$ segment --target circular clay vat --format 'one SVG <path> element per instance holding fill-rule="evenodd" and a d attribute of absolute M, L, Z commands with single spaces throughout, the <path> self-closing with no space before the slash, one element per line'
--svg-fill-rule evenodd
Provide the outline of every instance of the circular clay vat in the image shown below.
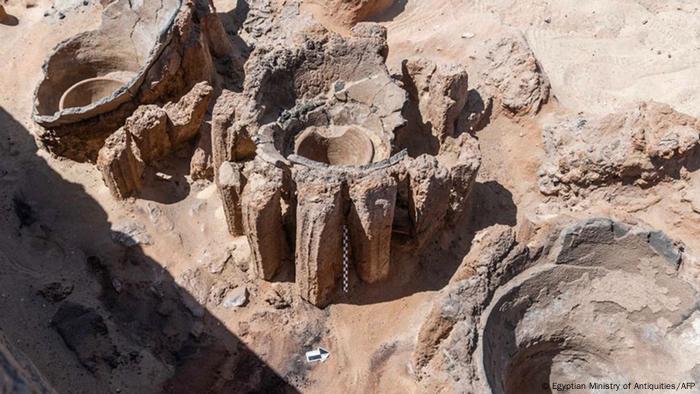
<path fill-rule="evenodd" d="M 82 107 L 95 103 L 101 99 L 109 96 L 121 87 L 124 83 L 118 80 L 106 77 L 96 77 L 83 80 L 75 84 L 65 91 L 59 102 L 59 111 L 68 108 Z"/>
<path fill-rule="evenodd" d="M 54 48 L 43 65 L 43 77 L 36 89 L 34 96 L 34 120 L 46 128 L 85 120 L 113 110 L 130 99 L 144 78 L 146 71 L 158 58 L 167 42 L 167 37 L 172 35 L 172 25 L 181 5 L 181 0 L 165 0 L 161 2 L 132 2 L 128 0 L 113 0 L 102 10 L 102 22 L 96 30 L 82 32 L 62 42 Z M 64 114 L 64 109 L 72 109 Z"/>
<path fill-rule="evenodd" d="M 597 221 L 578 227 L 563 237 L 561 250 L 555 261 L 536 265 L 520 274 L 500 288 L 482 318 L 483 326 L 480 347 L 483 377 L 493 393 L 521 394 L 557 392 L 556 384 L 581 384 L 574 392 L 581 393 L 616 392 L 614 384 L 695 381 L 700 377 L 700 315 L 698 290 L 679 276 L 678 255 L 671 242 L 658 232 L 636 232 L 607 221 Z"/>
<path fill-rule="evenodd" d="M 363 165 L 373 162 L 374 148 L 372 141 L 368 135 L 368 131 L 358 126 L 330 126 L 326 127 L 309 127 L 297 136 L 295 140 L 295 153 L 308 159 L 331 165 Z"/>

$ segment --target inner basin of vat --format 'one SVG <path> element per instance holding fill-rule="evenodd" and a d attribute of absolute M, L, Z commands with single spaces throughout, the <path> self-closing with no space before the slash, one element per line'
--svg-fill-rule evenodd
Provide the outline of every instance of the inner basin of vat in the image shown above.
<path fill-rule="evenodd" d="M 658 257 L 636 259 L 634 253 L 616 246 L 620 256 L 607 256 L 602 268 L 559 265 L 537 273 L 530 272 L 522 282 L 515 281 L 512 287 L 501 295 L 489 313 L 483 332 L 483 368 L 493 394 L 529 394 L 554 392 L 554 384 L 564 382 L 584 383 L 578 393 L 597 393 L 603 390 L 589 387 L 587 382 L 609 382 L 616 383 L 689 379 L 700 353 L 692 338 L 696 337 L 696 327 L 700 327 L 700 316 L 696 309 L 696 296 L 691 286 L 674 276 L 676 271 Z M 639 287 L 625 285 L 635 282 Z"/>
<path fill-rule="evenodd" d="M 324 127 L 315 126 L 309 127 L 296 136 L 294 146 L 294 152 L 298 155 L 315 161 L 332 165 L 364 165 L 376 161 L 374 144 L 369 135 L 369 131 L 359 126 L 353 125 L 333 125 Z"/>
<path fill-rule="evenodd" d="M 102 99 L 111 95 L 124 85 L 134 74 L 129 72 L 115 72 L 108 75 L 84 79 L 74 84 L 63 93 L 59 102 L 59 110 L 70 108 L 75 108 L 84 107 L 95 103 Z"/>

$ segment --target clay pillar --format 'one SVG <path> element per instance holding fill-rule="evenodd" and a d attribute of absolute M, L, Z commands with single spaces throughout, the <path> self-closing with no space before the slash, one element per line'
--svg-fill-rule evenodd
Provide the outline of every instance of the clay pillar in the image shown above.
<path fill-rule="evenodd" d="M 475 138 L 466 133 L 464 133 L 457 138 L 460 140 L 459 152 L 456 161 L 449 170 L 451 188 L 450 197 L 450 208 L 448 216 L 448 223 L 454 224 L 459 219 L 466 209 L 468 199 L 473 188 L 477 173 L 481 164 L 481 159 L 478 142 Z"/>
<path fill-rule="evenodd" d="M 114 198 L 119 199 L 123 199 L 128 197 L 140 190 L 142 183 L 142 178 L 145 167 L 144 163 L 140 156 L 140 153 L 130 134 L 124 128 L 120 128 L 106 139 L 104 147 L 98 152 L 97 166 L 101 173 L 104 181 Z"/>
<path fill-rule="evenodd" d="M 397 182 L 388 174 L 383 172 L 359 179 L 351 184 L 349 192 L 351 203 L 351 208 L 348 220 L 354 263 L 358 274 L 364 282 L 373 283 L 387 278 L 390 270 L 390 254 L 392 230 L 397 191 Z"/>
<path fill-rule="evenodd" d="M 342 189 L 342 184 L 338 178 L 306 176 L 309 170 L 302 170 L 294 175 L 297 187 L 296 232 L 296 283 L 302 298 L 317 306 L 322 307 L 330 302 L 342 273 L 342 228 L 345 213 Z"/>
<path fill-rule="evenodd" d="M 217 182 L 222 201 L 225 216 L 229 232 L 235 236 L 244 235 L 241 201 L 241 197 L 245 183 L 245 179 L 242 173 L 242 164 L 226 161 L 224 161 L 217 172 L 218 176 Z"/>
<path fill-rule="evenodd" d="M 435 231 L 443 226 L 450 201 L 450 184 L 448 172 L 440 165 L 434 156 L 422 155 L 408 163 L 406 167 L 408 172 L 410 193 L 409 204 L 409 213 L 413 227 L 416 246 L 420 247 L 431 238 Z"/>
<path fill-rule="evenodd" d="M 138 147 L 144 162 L 149 163 L 154 160 L 159 159 L 171 153 L 172 149 L 170 139 L 167 131 L 168 119 L 166 111 L 155 105 L 144 105 L 138 107 L 130 117 L 126 121 L 124 127 L 131 136 Z"/>
<path fill-rule="evenodd" d="M 235 114 L 236 98 L 235 93 L 224 90 L 218 98 L 213 108 L 211 137 L 212 139 L 212 154 L 213 164 L 215 171 L 215 178 L 222 163 L 228 161 L 234 161 L 233 149 L 230 145 L 229 134 L 229 129 L 235 121 Z"/>
<path fill-rule="evenodd" d="M 282 262 L 288 259 L 288 248 L 283 226 L 281 193 L 282 189 L 282 177 L 278 174 L 263 174 L 255 172 L 248 178 L 241 196 L 242 208 L 242 219 L 243 229 L 248 239 L 251 250 L 252 258 L 251 264 L 253 273 L 257 276 L 266 280 L 272 279 Z"/>
<path fill-rule="evenodd" d="M 212 157 L 216 176 L 216 171 L 220 168 L 221 164 L 226 161 L 241 161 L 252 160 L 255 156 L 256 147 L 251 138 L 248 130 L 246 126 L 236 121 L 235 113 L 239 100 L 236 93 L 230 91 L 224 90 L 217 100 L 213 109 L 211 137 L 212 139 Z"/>

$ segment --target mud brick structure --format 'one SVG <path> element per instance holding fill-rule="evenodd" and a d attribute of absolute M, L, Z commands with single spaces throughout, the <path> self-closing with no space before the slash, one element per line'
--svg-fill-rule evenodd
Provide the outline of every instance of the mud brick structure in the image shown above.
<path fill-rule="evenodd" d="M 352 270 L 361 281 L 371 283 L 382 281 L 400 267 L 392 267 L 391 249 L 398 246 L 419 250 L 452 217 L 461 212 L 480 162 L 478 147 L 474 137 L 456 132 L 457 117 L 465 106 L 467 86 L 466 73 L 460 70 L 437 68 L 428 62 L 405 73 L 403 79 L 421 87 L 422 96 L 411 96 L 400 79 L 390 76 L 384 63 L 386 52 L 385 30 L 378 25 L 361 23 L 355 26 L 349 39 L 323 30 L 309 32 L 301 44 L 291 48 L 281 45 L 262 46 L 256 49 L 246 65 L 246 77 L 243 92 L 222 94 L 215 107 L 213 125 L 213 153 L 217 179 L 231 233 L 248 237 L 252 252 L 252 272 L 270 281 L 284 264 L 295 264 L 296 282 L 301 297 L 320 307 L 332 301 L 338 292 L 343 260 L 342 256 L 344 227 L 348 229 Z M 413 109 L 420 117 L 421 100 L 442 100 L 437 107 L 422 102 L 424 108 L 430 108 L 431 127 L 407 121 L 403 114 Z M 437 139 L 434 151 L 419 151 L 420 139 Z M 447 86 L 454 89 L 455 100 L 438 93 Z"/>
<path fill-rule="evenodd" d="M 117 1 L 105 7 L 101 27 L 64 41 L 48 56 L 35 96 L 34 119 L 42 128 L 39 138 L 51 153 L 79 161 L 95 161 L 109 190 L 117 200 L 137 195 L 142 185 L 147 166 L 167 156 L 199 135 L 215 92 L 218 96 L 211 119 L 211 170 L 220 193 L 229 230 L 234 235 L 247 235 L 252 254 L 252 273 L 271 281 L 283 266 L 293 264 L 300 297 L 318 306 L 325 306 L 335 298 L 342 270 L 344 247 L 348 249 L 352 275 L 365 283 L 379 283 L 401 267 L 392 267 L 391 250 L 397 247 L 418 252 L 446 223 L 463 211 L 481 159 L 476 138 L 465 132 L 477 114 L 469 114 L 467 73 L 460 66 L 438 66 L 422 58 L 403 63 L 402 75 L 390 75 L 385 64 L 387 54 L 386 29 L 374 23 L 357 23 L 347 38 L 317 25 L 299 26 L 293 38 L 282 36 L 260 41 L 245 63 L 244 77 L 236 91 L 223 89 L 215 69 L 216 58 L 236 56 L 232 47 L 224 46 L 223 27 L 208 3 L 171 1 L 159 4 Z M 207 157 L 194 157 L 193 172 L 207 173 Z"/>
<path fill-rule="evenodd" d="M 232 56 L 233 49 L 211 5 L 200 1 L 167 0 L 162 2 L 133 3 L 125 0 L 111 2 L 103 11 L 102 22 L 98 29 L 81 33 L 59 44 L 48 57 L 43 67 L 43 77 L 35 91 L 33 118 L 41 127 L 38 138 L 51 153 L 74 160 L 96 162 L 113 196 L 120 199 L 136 194 L 140 188 L 144 168 L 150 162 L 164 157 L 198 135 L 208 107 L 215 72 L 213 62 L 216 57 Z"/>
<path fill-rule="evenodd" d="M 691 344 L 697 333 L 696 304 L 698 290 L 694 257 L 684 256 L 685 245 L 644 225 L 623 223 L 602 217 L 574 222 L 561 218 L 559 223 L 551 223 L 537 236 L 524 242 L 518 242 L 512 229 L 504 225 L 491 228 L 465 259 L 476 274 L 458 273 L 444 290 L 421 328 L 413 355 L 414 368 L 418 376 L 428 381 L 448 382 L 449 387 L 470 392 L 512 393 L 521 391 L 521 387 L 533 387 L 524 392 L 535 392 L 553 376 L 559 381 L 607 382 L 594 379 L 586 381 L 583 377 L 597 377 L 602 370 L 611 377 L 626 376 L 631 382 L 646 382 L 651 376 L 658 381 L 692 381 L 697 372 L 698 347 Z M 642 360 L 663 359 L 663 364 L 649 364 Z"/>

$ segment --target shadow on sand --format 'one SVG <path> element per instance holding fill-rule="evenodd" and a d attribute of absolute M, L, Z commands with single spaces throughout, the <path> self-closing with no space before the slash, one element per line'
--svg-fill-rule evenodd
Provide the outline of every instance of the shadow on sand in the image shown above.
<path fill-rule="evenodd" d="M 139 246 L 126 247 L 113 241 L 107 213 L 80 185 L 65 180 L 37 155 L 37 148 L 30 132 L 0 107 L 0 206 L 5 214 L 0 216 L 0 327 L 36 365 L 58 392 L 67 392 L 270 393 L 294 393 L 298 392 L 175 282 L 172 276 L 156 261 L 145 255 Z"/>
<path fill-rule="evenodd" d="M 361 284 L 355 277 L 351 282 L 353 285 L 350 293 L 337 301 L 341 303 L 364 305 L 399 299 L 416 293 L 439 290 L 445 287 L 459 267 L 464 257 L 470 250 L 474 236 L 481 230 L 496 224 L 515 226 L 517 217 L 517 209 L 511 192 L 494 180 L 482 183 L 476 181 L 471 192 L 469 206 L 461 216 L 455 219 L 452 226 L 436 235 L 430 244 L 426 245 L 419 255 L 412 252 L 402 252 L 399 247 L 392 247 L 391 266 L 391 274 L 387 281 L 372 285 Z"/>

